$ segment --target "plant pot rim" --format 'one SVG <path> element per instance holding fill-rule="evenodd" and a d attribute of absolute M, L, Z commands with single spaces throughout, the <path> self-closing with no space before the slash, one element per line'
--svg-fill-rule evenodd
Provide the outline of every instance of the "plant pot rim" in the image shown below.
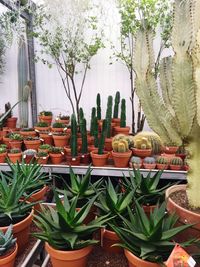
<path fill-rule="evenodd" d="M 1 256 L 0 261 L 0 266 L 3 266 L 14 260 L 17 254 L 18 250 L 18 245 L 19 244 L 15 243 L 15 247 L 14 247 L 12 252 L 7 255 L 3 256 Z"/>
<path fill-rule="evenodd" d="M 31 196 L 28 200 L 29 202 L 29 199 L 34 199 L 34 201 L 37 201 L 43 193 L 45 193 L 47 189 L 47 185 L 44 185 L 43 188 L 42 188 L 38 191 L 32 195 Z"/>
<path fill-rule="evenodd" d="M 115 234 L 117 233 L 111 230 L 105 229 L 107 228 L 103 228 L 101 229 L 101 233 L 104 237 L 105 235 L 105 238 L 110 238 L 108 239 L 119 241 L 119 238 L 117 234 Z"/>
<path fill-rule="evenodd" d="M 128 157 L 132 155 L 132 151 L 130 150 L 129 150 L 125 152 L 116 152 L 112 150 L 112 152 L 111 150 L 112 156 L 117 157 Z"/>

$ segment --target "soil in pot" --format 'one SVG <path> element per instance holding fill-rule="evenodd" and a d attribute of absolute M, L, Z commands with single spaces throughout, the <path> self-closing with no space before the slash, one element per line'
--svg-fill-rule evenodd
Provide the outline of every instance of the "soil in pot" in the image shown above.
<path fill-rule="evenodd" d="M 132 151 L 128 151 L 123 153 L 117 152 L 112 151 L 112 159 L 113 157 L 115 167 L 122 168 L 124 168 L 128 166 L 129 161 L 132 154 Z"/>
<path fill-rule="evenodd" d="M 2 256 L 0 256 L 0 266 L 3 267 L 14 267 L 15 259 L 17 255 L 18 247 L 18 246 L 16 243 L 15 246 L 11 248 L 11 249 L 6 255 Z"/>
<path fill-rule="evenodd" d="M 182 166 L 180 165 L 174 165 L 170 164 L 169 166 L 171 170 L 173 170 L 178 171 L 182 169 Z"/>

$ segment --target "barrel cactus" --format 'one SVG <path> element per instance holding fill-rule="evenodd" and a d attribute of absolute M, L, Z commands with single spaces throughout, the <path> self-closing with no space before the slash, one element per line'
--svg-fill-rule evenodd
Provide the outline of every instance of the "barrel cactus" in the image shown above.
<path fill-rule="evenodd" d="M 174 157 L 170 159 L 170 164 L 173 165 L 177 165 L 182 166 L 183 164 L 183 160 L 179 157 Z"/>
<path fill-rule="evenodd" d="M 118 141 L 113 141 L 112 143 L 112 147 L 114 152 L 118 152 L 123 153 L 129 151 L 129 145 L 127 140 L 123 139 L 122 139 Z"/>
<path fill-rule="evenodd" d="M 145 157 L 143 161 L 145 164 L 155 164 L 156 162 L 155 158 L 153 157 Z"/>
<path fill-rule="evenodd" d="M 135 85 L 137 94 L 140 100 L 149 125 L 161 138 L 166 145 L 174 144 L 180 146 L 186 141 L 189 153 L 188 158 L 189 169 L 187 177 L 188 182 L 187 189 L 187 194 L 190 206 L 196 208 L 200 208 L 200 198 L 199 200 L 200 185 L 199 181 L 200 173 L 199 165 L 200 159 L 200 144 L 199 140 L 200 132 L 200 42 L 200 5 L 199 1 L 187 0 L 175 0 L 174 4 L 173 21 L 173 25 L 171 33 L 171 39 L 173 51 L 173 56 L 163 58 L 160 65 L 160 76 L 159 82 L 152 71 L 155 61 L 153 46 L 153 40 L 154 36 L 151 30 L 142 28 L 138 30 L 135 42 L 134 63 L 133 62 L 136 78 Z M 162 95 L 159 93 L 161 88 Z"/>
<path fill-rule="evenodd" d="M 139 137 L 141 138 L 137 138 L 134 143 L 134 147 L 138 149 L 151 149 L 151 142 L 145 137 Z"/>
<path fill-rule="evenodd" d="M 156 163 L 159 164 L 168 165 L 168 159 L 164 157 L 159 157 L 156 159 Z"/>

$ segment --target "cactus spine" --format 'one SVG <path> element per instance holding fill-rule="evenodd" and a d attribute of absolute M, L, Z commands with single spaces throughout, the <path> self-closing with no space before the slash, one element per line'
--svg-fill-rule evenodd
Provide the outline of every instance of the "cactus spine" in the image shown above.
<path fill-rule="evenodd" d="M 166 164 L 164 165 L 168 164 L 168 159 L 164 157 L 158 157 L 156 161 L 156 163 L 161 164 Z"/>
<path fill-rule="evenodd" d="M 123 139 L 122 139 L 118 141 L 113 141 L 112 143 L 112 147 L 114 152 L 118 152 L 123 153 L 129 151 L 129 145 L 127 140 Z"/>
<path fill-rule="evenodd" d="M 84 154 L 88 153 L 88 149 L 87 134 L 86 124 L 86 120 L 84 117 L 82 120 L 81 134 L 82 140 L 82 151 L 81 149 L 82 154 Z"/>
<path fill-rule="evenodd" d="M 109 138 L 111 137 L 111 126 L 112 114 L 113 98 L 112 96 L 108 96 L 107 107 L 106 113 L 107 127 L 106 137 Z"/>
<path fill-rule="evenodd" d="M 98 146 L 98 154 L 102 155 L 104 151 L 104 147 L 106 135 L 107 129 L 107 120 L 105 120 L 107 119 L 103 120 L 102 130 Z"/>
<path fill-rule="evenodd" d="M 115 97 L 114 111 L 113 118 L 118 118 L 119 110 L 120 97 L 120 93 L 121 92 L 117 91 Z"/>
<path fill-rule="evenodd" d="M 121 104 L 121 113 L 120 120 L 121 118 L 120 123 L 120 127 L 124 128 L 125 126 L 126 128 L 126 103 L 125 99 L 122 99 Z"/>
<path fill-rule="evenodd" d="M 94 107 L 93 106 L 91 116 L 90 131 L 90 135 L 93 136 L 94 136 L 94 119 L 96 116 L 96 108 Z"/>
<path fill-rule="evenodd" d="M 98 92 L 96 100 L 97 108 L 97 116 L 98 120 L 101 120 L 101 98 L 99 93 Z"/>
<path fill-rule="evenodd" d="M 179 157 L 174 157 L 170 159 L 170 164 L 173 165 L 178 165 L 182 166 L 183 164 L 183 160 Z"/>
<path fill-rule="evenodd" d="M 75 114 L 72 114 L 71 119 L 71 138 L 70 142 L 71 148 L 71 155 L 72 157 L 76 157 L 78 155 L 77 148 L 77 123 Z"/>

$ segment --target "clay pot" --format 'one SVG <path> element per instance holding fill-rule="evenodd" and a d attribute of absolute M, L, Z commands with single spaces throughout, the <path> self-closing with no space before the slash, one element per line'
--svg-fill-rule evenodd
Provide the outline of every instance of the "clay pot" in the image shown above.
<path fill-rule="evenodd" d="M 140 149 L 134 148 L 132 149 L 133 155 L 143 158 L 151 156 L 152 152 L 152 149 Z"/>
<path fill-rule="evenodd" d="M 168 169 L 168 164 L 158 164 L 157 162 L 156 167 L 156 168 L 160 170 L 164 170 Z"/>
<path fill-rule="evenodd" d="M 117 243 L 120 243 L 120 239 L 114 231 L 112 231 L 105 229 L 101 229 L 101 237 L 102 243 L 101 245 L 104 250 L 110 253 L 123 253 L 123 249 L 119 247 L 110 247 L 113 245 Z"/>
<path fill-rule="evenodd" d="M 64 136 L 60 135 L 61 136 L 57 135 L 53 135 L 53 138 L 55 147 L 64 147 L 68 145 L 69 141 L 69 136 L 65 135 Z"/>
<path fill-rule="evenodd" d="M 148 262 L 149 261 L 145 261 L 139 258 L 129 251 L 125 249 L 124 252 L 129 264 L 129 267 L 160 267 L 160 264 Z"/>
<path fill-rule="evenodd" d="M 174 165 L 170 164 L 169 166 L 171 170 L 173 170 L 178 171 L 182 169 L 182 166 L 180 165 Z"/>
<path fill-rule="evenodd" d="M 10 251 L 12 252 L 4 256 L 0 256 L 0 266 L 3 267 L 14 267 L 15 260 L 18 250 L 18 246 L 16 242 L 14 249 L 13 247 L 13 251 Z"/>
<path fill-rule="evenodd" d="M 165 146 L 164 148 L 164 152 L 167 154 L 176 154 L 176 153 L 178 149 L 178 147 L 176 146 Z"/>
<path fill-rule="evenodd" d="M 50 155 L 49 153 L 50 159 L 52 163 L 53 164 L 57 164 L 58 165 L 59 163 L 60 165 L 63 159 L 63 155 L 60 153 L 56 154 L 54 153 L 50 153 Z"/>
<path fill-rule="evenodd" d="M 68 165 L 73 166 L 79 166 L 80 165 L 81 157 L 82 156 L 78 155 L 74 157 L 73 157 L 70 155 L 66 155 L 66 160 Z"/>
<path fill-rule="evenodd" d="M 179 219 L 178 220 L 178 225 L 192 224 L 194 225 L 190 228 L 185 230 L 181 233 L 176 236 L 176 242 L 183 242 L 189 239 L 190 238 L 200 238 L 200 214 L 193 212 L 182 207 L 177 204 L 170 198 L 170 194 L 182 190 L 186 191 L 186 186 L 188 185 L 173 185 L 166 190 L 165 195 L 166 200 L 167 204 L 167 211 L 171 214 L 175 212 Z M 198 252 L 199 254 L 199 249 L 193 246 L 184 249 L 190 253 Z"/>
<path fill-rule="evenodd" d="M 128 166 L 129 161 L 132 154 L 132 151 L 129 150 L 129 151 L 123 153 L 117 152 L 112 151 L 112 155 L 114 162 L 114 166 L 120 168 L 124 168 Z"/>
<path fill-rule="evenodd" d="M 150 217 L 150 213 L 154 211 L 154 209 L 158 206 L 154 205 L 143 205 L 143 208 L 147 216 Z"/>
<path fill-rule="evenodd" d="M 18 141 L 12 140 L 9 142 L 11 150 L 12 148 L 16 148 L 21 149 L 22 145 L 22 141 Z"/>
<path fill-rule="evenodd" d="M 37 151 L 39 147 L 41 144 L 41 140 L 24 140 L 24 143 L 26 147 L 26 149 L 33 149 Z"/>
<path fill-rule="evenodd" d="M 64 128 L 57 128 L 51 127 L 51 131 L 55 133 L 55 132 L 59 133 L 63 133 L 64 132 Z"/>
<path fill-rule="evenodd" d="M 39 132 L 47 132 L 51 129 L 50 128 L 49 126 L 45 127 L 43 127 L 35 126 L 34 129 Z"/>
<path fill-rule="evenodd" d="M 3 153 L 0 153 L 0 163 L 5 163 L 7 156 L 7 152 Z"/>
<path fill-rule="evenodd" d="M 65 153 L 65 154 L 70 156 L 71 154 L 71 148 L 69 147 L 64 147 Z"/>
<path fill-rule="evenodd" d="M 17 237 L 18 250 L 18 254 L 23 253 L 25 249 L 29 240 L 30 226 L 32 222 L 33 214 L 33 208 L 31 212 L 24 220 L 23 220 L 15 224 L 13 224 L 13 234 L 16 239 Z M 4 226 L 6 227 L 0 227 L 0 231 L 1 229 L 5 233 L 8 228 L 8 226 Z"/>
<path fill-rule="evenodd" d="M 21 162 L 22 160 L 22 152 L 18 153 L 15 153 L 11 154 L 13 153 L 8 153 L 8 157 L 11 162 L 14 163 Z"/>
<path fill-rule="evenodd" d="M 144 168 L 147 169 L 151 170 L 156 168 L 156 163 L 154 164 L 143 163 Z"/>
<path fill-rule="evenodd" d="M 121 119 L 119 118 L 114 118 L 113 117 L 112 122 L 115 123 L 115 127 L 120 127 L 120 123 Z"/>
<path fill-rule="evenodd" d="M 47 157 L 39 157 L 35 156 L 35 158 L 38 164 L 39 164 L 43 165 L 48 163 L 49 155 L 45 156 Z"/>
<path fill-rule="evenodd" d="M 129 162 L 129 167 L 131 168 L 140 169 L 142 167 L 142 163 L 138 164 L 139 163 L 135 163 Z"/>
<path fill-rule="evenodd" d="M 39 118 L 40 123 L 41 122 L 46 122 L 50 127 L 52 120 L 52 116 L 48 116 L 40 115 Z"/>
<path fill-rule="evenodd" d="M 28 164 L 32 161 L 33 163 L 34 155 L 23 155 L 23 158 L 26 164 Z"/>
<path fill-rule="evenodd" d="M 111 150 L 112 152 L 112 138 L 105 138 L 105 150 L 110 152 Z"/>
<path fill-rule="evenodd" d="M 50 135 L 47 133 L 40 133 L 39 136 L 41 137 L 39 138 L 43 140 L 44 144 L 47 144 L 52 145 L 53 143 L 53 139 L 52 135 Z"/>
<path fill-rule="evenodd" d="M 81 157 L 81 162 L 80 160 L 81 164 L 85 165 L 89 165 L 91 162 L 91 158 L 90 153 L 86 153 L 88 154 L 82 154 Z"/>
<path fill-rule="evenodd" d="M 32 202 L 36 202 L 44 199 L 44 197 L 46 193 L 48 187 L 46 186 L 45 185 L 42 189 L 35 193 L 29 198 L 28 197 L 27 201 Z M 37 211 L 41 211 L 40 205 L 39 203 L 35 205 L 34 206 L 34 212 Z"/>
<path fill-rule="evenodd" d="M 114 129 L 114 135 L 120 134 L 129 135 L 130 129 L 130 127 L 129 126 L 125 127 L 115 126 Z"/>
<path fill-rule="evenodd" d="M 87 259 L 93 248 L 94 247 L 90 246 L 80 249 L 81 250 L 65 251 L 57 250 L 52 247 L 47 243 L 45 243 L 45 248 L 48 253 L 50 256 L 50 257 L 53 267 L 86 267 L 87 263 Z"/>
<path fill-rule="evenodd" d="M 108 157 L 109 157 L 109 153 L 108 152 L 104 152 L 104 154 L 100 155 L 95 151 L 94 151 L 90 152 L 90 153 L 92 160 L 93 165 L 97 167 L 101 167 L 106 165 Z"/>
<path fill-rule="evenodd" d="M 7 148 L 10 149 L 10 143 L 11 139 L 9 137 L 3 136 L 3 144 L 7 145 Z"/>
<path fill-rule="evenodd" d="M 17 119 L 19 118 L 16 117 L 10 117 L 12 118 L 8 118 L 6 121 L 6 127 L 11 128 L 11 129 L 16 128 Z"/>
<path fill-rule="evenodd" d="M 23 137 L 32 136 L 30 137 L 35 137 L 36 136 L 36 132 L 34 131 L 20 131 L 20 133 Z"/>

